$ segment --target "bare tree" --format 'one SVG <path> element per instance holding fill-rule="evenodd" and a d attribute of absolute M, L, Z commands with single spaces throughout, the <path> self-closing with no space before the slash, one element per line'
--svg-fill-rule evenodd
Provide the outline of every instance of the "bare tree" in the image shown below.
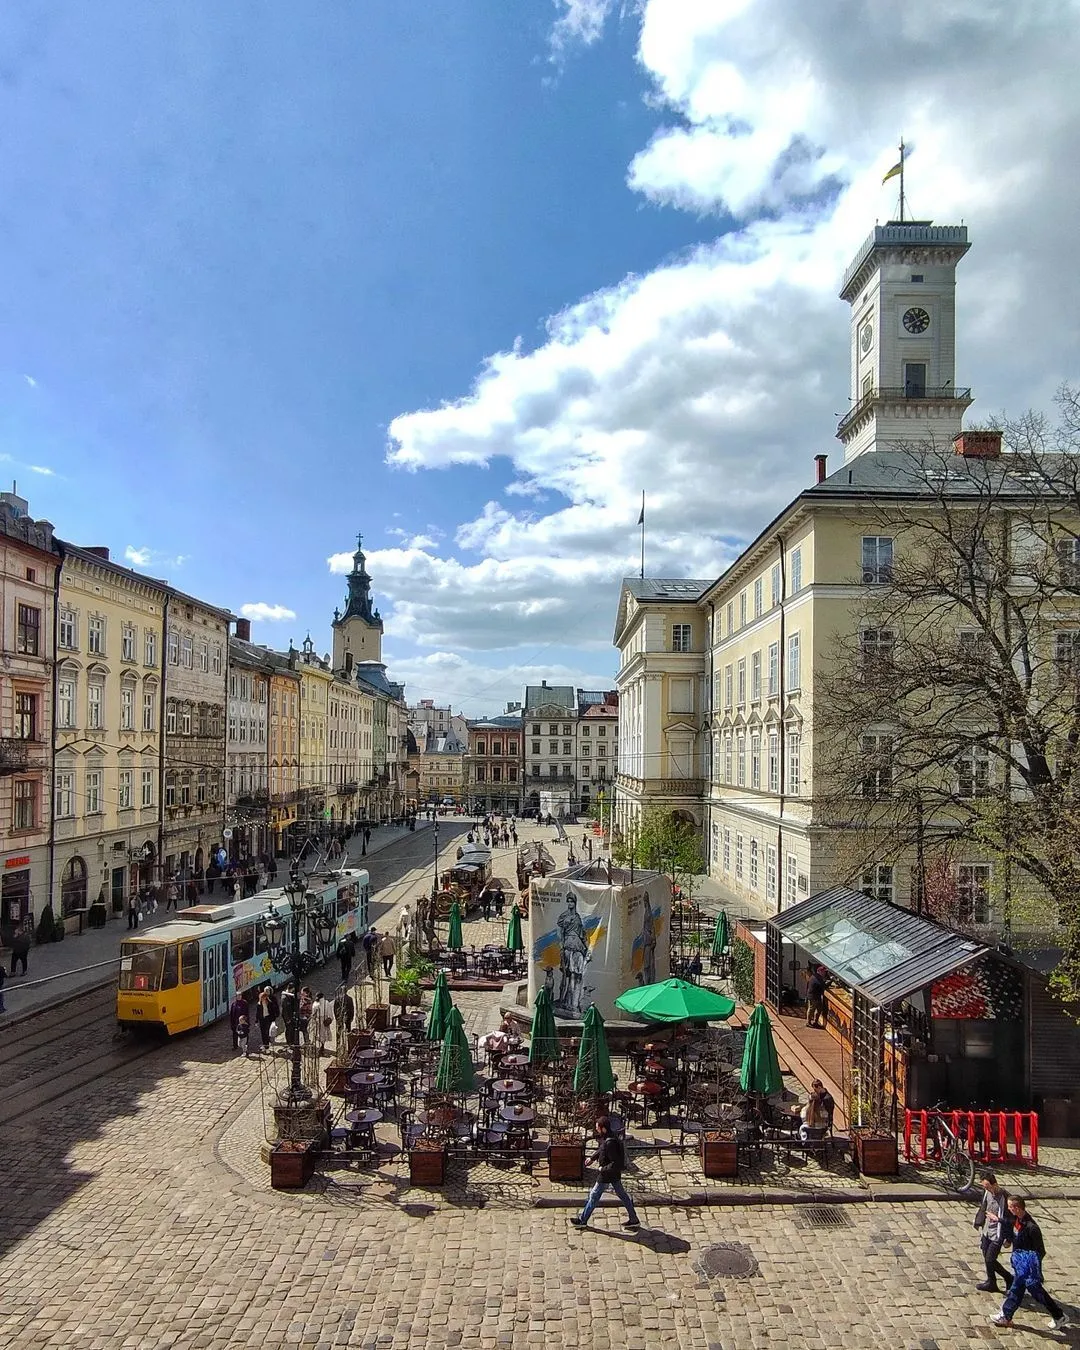
<path fill-rule="evenodd" d="M 1063 999 L 1080 996 L 1080 545 L 1080 396 L 1068 387 L 1059 394 L 1056 420 L 1031 413 L 984 430 L 1001 434 L 1003 454 L 993 454 L 996 437 L 974 438 L 977 458 L 928 442 L 883 453 L 876 483 L 851 510 L 863 533 L 885 541 L 865 564 L 853 624 L 836 634 L 826 670 L 816 678 L 814 704 L 815 796 L 824 818 L 841 829 L 840 857 L 849 876 L 875 863 L 904 860 L 911 866 L 913 906 L 961 927 L 988 927 L 990 904 L 1000 916 L 1005 942 L 1021 928 L 1052 927 L 1065 952 L 1053 981 Z M 993 892 L 987 896 L 978 868 L 962 869 L 965 858 L 993 863 Z"/>

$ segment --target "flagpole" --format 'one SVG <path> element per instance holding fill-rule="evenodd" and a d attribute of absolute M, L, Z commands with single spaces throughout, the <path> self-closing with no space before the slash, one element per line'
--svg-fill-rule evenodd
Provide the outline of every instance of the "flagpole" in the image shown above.
<path fill-rule="evenodd" d="M 899 212 L 900 222 L 904 224 L 905 210 L 904 162 L 905 157 L 904 152 L 904 143 L 902 138 L 899 146 L 900 156 L 900 205 Z"/>
<path fill-rule="evenodd" d="M 640 578 L 644 581 L 645 573 L 645 490 L 642 491 L 642 503 L 640 520 L 641 526 L 641 549 Z"/>

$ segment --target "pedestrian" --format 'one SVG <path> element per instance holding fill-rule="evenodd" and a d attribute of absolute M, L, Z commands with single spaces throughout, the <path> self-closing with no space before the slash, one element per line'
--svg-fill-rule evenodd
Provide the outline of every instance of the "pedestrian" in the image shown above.
<path fill-rule="evenodd" d="M 1004 1239 L 1005 1229 L 1009 1222 L 1008 1201 L 1008 1192 L 998 1184 L 995 1174 L 991 1171 L 982 1171 L 980 1179 L 983 1192 L 973 1225 L 976 1230 L 982 1230 L 980 1242 L 987 1278 L 975 1286 L 979 1291 L 997 1292 L 997 1275 L 1001 1276 L 1007 1294 L 1012 1282 L 1012 1275 L 1000 1264 L 999 1257 Z"/>
<path fill-rule="evenodd" d="M 602 1116 L 595 1121 L 595 1130 L 599 1143 L 591 1163 L 599 1166 L 599 1178 L 591 1189 L 580 1215 L 570 1220 L 572 1225 L 579 1228 L 587 1228 L 589 1219 L 609 1185 L 627 1210 L 627 1219 L 623 1226 L 628 1229 L 639 1229 L 640 1223 L 633 1202 L 623 1185 L 621 1179 L 625 1161 L 625 1151 L 621 1140 L 612 1133 L 610 1117 Z"/>
<path fill-rule="evenodd" d="M 825 1025 L 826 1018 L 825 1001 L 826 982 L 824 968 L 817 965 L 812 973 L 808 984 L 807 997 L 806 1023 L 807 1027 L 819 1028 Z"/>
<path fill-rule="evenodd" d="M 137 892 L 132 892 L 129 896 L 127 914 L 128 920 L 127 927 L 129 931 L 137 928 L 140 900 Z"/>
<path fill-rule="evenodd" d="M 249 1019 L 245 1004 L 245 1009 L 238 1019 L 235 1034 L 236 1046 L 242 1053 L 245 1059 L 249 1058 Z"/>
<path fill-rule="evenodd" d="M 21 963 L 23 976 L 27 974 L 28 966 L 28 956 L 30 945 L 30 935 L 24 923 L 15 932 L 11 941 L 11 963 L 10 972 L 13 978 L 17 972 L 17 965 Z"/>
<path fill-rule="evenodd" d="M 378 944 L 378 953 L 382 959 L 385 978 L 390 978 L 396 953 L 396 945 L 393 937 L 388 930 L 380 938 Z"/>
<path fill-rule="evenodd" d="M 200 893 L 200 885 L 198 880 L 194 876 L 188 880 L 186 890 L 187 906 L 193 906 L 198 904 Z"/>
<path fill-rule="evenodd" d="M 239 1025 L 241 1017 L 247 1019 L 247 1004 L 243 994 L 238 991 L 230 1005 L 229 1014 L 234 1050 L 240 1048 L 239 1041 Z"/>
<path fill-rule="evenodd" d="M 1008 1199 L 1008 1210 L 1012 1220 L 1003 1227 L 1004 1242 L 1012 1248 L 1011 1262 L 1013 1270 L 1013 1277 L 999 1313 L 989 1319 L 996 1326 L 1011 1326 L 1013 1316 L 1027 1293 L 1050 1313 L 1049 1329 L 1057 1331 L 1069 1325 L 1065 1312 L 1044 1288 L 1042 1280 L 1042 1262 L 1045 1257 L 1045 1246 L 1039 1226 L 1027 1212 L 1026 1201 L 1014 1196 Z"/>
<path fill-rule="evenodd" d="M 178 888 L 172 884 L 166 885 L 165 902 L 165 910 L 178 910 L 179 906 L 178 901 Z"/>
<path fill-rule="evenodd" d="M 363 978 L 373 977 L 375 972 L 375 949 L 377 940 L 374 925 L 365 932 L 362 941 L 365 968 Z"/>
<path fill-rule="evenodd" d="M 370 827 L 365 827 L 363 834 L 364 849 L 365 853 L 370 844 L 372 831 Z"/>
<path fill-rule="evenodd" d="M 333 1006 L 333 1010 L 336 1029 L 336 1047 L 340 1052 L 345 1046 L 347 1034 L 351 1031 L 355 1015 L 355 1007 L 352 997 L 342 988 L 336 995 Z"/>
<path fill-rule="evenodd" d="M 311 1039 L 317 1047 L 317 1051 L 320 1056 L 325 1052 L 327 1042 L 331 1039 L 334 1021 L 333 1006 L 325 996 L 319 995 L 313 1000 L 310 1028 Z"/>
<path fill-rule="evenodd" d="M 4 999 L 4 986 L 7 975 L 2 964 L 0 964 L 0 1014 L 6 1011 Z"/>
<path fill-rule="evenodd" d="M 266 1051 L 270 1046 L 270 1027 L 274 1020 L 278 1011 L 277 1002 L 271 985 L 266 985 L 261 988 L 257 1002 L 257 1017 L 262 1047 Z"/>
<path fill-rule="evenodd" d="M 305 986 L 301 991 L 298 1014 L 298 1020 L 300 1035 L 305 1045 L 309 1043 L 310 1025 L 314 1007 L 314 996 L 311 989 Z"/>
<path fill-rule="evenodd" d="M 352 934 L 344 936 L 335 951 L 340 964 L 341 978 L 341 983 L 344 984 L 348 982 L 353 960 L 353 943 Z"/>
<path fill-rule="evenodd" d="M 291 986 L 285 986 L 280 996 L 280 1020 L 285 1033 L 286 1042 L 290 1045 L 296 1044 L 298 1028 L 298 1009 L 296 993 Z"/>

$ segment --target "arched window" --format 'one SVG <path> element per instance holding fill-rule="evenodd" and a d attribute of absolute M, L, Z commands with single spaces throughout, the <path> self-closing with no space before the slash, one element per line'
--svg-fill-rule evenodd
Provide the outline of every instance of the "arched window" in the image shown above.
<path fill-rule="evenodd" d="M 61 909 L 64 917 L 79 909 L 86 907 L 88 890 L 87 881 L 87 866 L 80 856 L 72 856 L 64 867 L 61 879 Z"/>

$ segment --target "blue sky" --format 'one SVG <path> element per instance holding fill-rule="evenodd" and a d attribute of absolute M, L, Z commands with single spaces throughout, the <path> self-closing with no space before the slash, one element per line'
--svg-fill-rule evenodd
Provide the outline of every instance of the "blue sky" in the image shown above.
<path fill-rule="evenodd" d="M 356 529 L 362 529 L 387 627 L 386 657 L 411 693 L 486 712 L 543 674 L 609 685 L 617 576 L 635 569 L 637 494 L 649 487 L 650 572 L 712 575 L 808 476 L 813 453 L 828 448 L 845 379 L 847 309 L 835 297 L 837 274 L 877 216 L 892 209 L 877 185 L 896 138 L 896 98 L 902 93 L 925 168 L 919 188 L 937 218 L 972 218 L 970 381 L 993 387 L 990 406 L 1042 400 L 1075 367 L 1074 281 L 1022 305 L 1046 263 L 1008 251 L 1022 179 L 1033 254 L 1066 240 L 1077 189 L 1056 173 L 1075 134 L 1077 101 L 1064 77 L 1045 107 L 1046 70 L 1076 57 L 1076 7 L 942 3 L 934 61 L 919 33 L 891 38 L 878 1 L 828 42 L 784 0 L 731 0 L 714 7 L 659 0 L 624 8 L 607 0 L 321 0 L 315 7 L 198 0 L 168 6 L 116 0 L 50 6 L 11 0 L 0 11 L 0 262 L 4 315 L 0 330 L 0 465 L 65 538 L 110 549 L 220 605 L 281 607 L 296 617 L 257 622 L 253 636 L 276 646 L 310 632 L 322 650 Z M 1011 82 L 1004 106 L 1029 105 L 1043 132 L 1038 149 L 1018 133 L 1025 119 L 964 106 L 955 89 L 961 48 L 964 70 Z M 1006 318 L 1024 337 L 1008 360 L 985 331 Z M 979 294 L 979 272 L 997 278 L 993 295 Z"/>

